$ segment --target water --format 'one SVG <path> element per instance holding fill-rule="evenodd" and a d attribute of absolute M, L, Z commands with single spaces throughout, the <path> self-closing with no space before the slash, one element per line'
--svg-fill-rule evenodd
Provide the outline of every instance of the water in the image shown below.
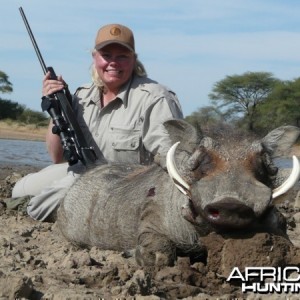
<path fill-rule="evenodd" d="M 43 167 L 51 164 L 46 148 L 45 142 L 35 141 L 20 140 L 0 139 L 0 164 L 13 164 L 26 165 L 39 166 Z M 292 168 L 292 158 L 281 158 L 274 161 L 276 165 L 281 168 Z"/>
<path fill-rule="evenodd" d="M 45 142 L 35 141 L 20 140 L 0 139 L 0 164 L 9 164 L 28 165 L 44 167 L 52 163 L 47 152 Z"/>

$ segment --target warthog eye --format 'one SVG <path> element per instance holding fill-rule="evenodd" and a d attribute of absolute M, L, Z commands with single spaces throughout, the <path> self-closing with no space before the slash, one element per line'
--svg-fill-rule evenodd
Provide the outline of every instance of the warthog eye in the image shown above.
<path fill-rule="evenodd" d="M 199 179 L 205 176 L 211 171 L 215 168 L 215 163 L 213 158 L 209 153 L 205 153 L 205 155 L 203 155 L 202 154 L 201 159 L 199 159 L 197 164 L 193 170 L 194 176 Z"/>

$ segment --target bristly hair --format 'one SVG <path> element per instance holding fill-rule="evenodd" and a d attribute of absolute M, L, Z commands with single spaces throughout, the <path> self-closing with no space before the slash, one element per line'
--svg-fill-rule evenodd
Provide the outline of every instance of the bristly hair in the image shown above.
<path fill-rule="evenodd" d="M 218 123 L 207 126 L 200 129 L 203 135 L 208 136 L 218 141 L 223 142 L 221 143 L 228 141 L 226 140 L 237 141 L 245 140 L 249 141 L 253 141 L 259 137 L 253 133 L 244 130 L 228 123 L 222 122 L 218 122 Z"/>

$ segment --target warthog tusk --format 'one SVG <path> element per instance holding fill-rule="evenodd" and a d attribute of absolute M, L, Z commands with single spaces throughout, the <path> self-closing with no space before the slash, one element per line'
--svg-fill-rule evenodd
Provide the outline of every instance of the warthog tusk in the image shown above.
<path fill-rule="evenodd" d="M 183 179 L 179 174 L 176 164 L 175 159 L 175 153 L 176 149 L 180 142 L 178 142 L 174 144 L 169 150 L 166 157 L 166 164 L 169 175 L 178 189 L 184 194 L 186 195 L 188 194 L 187 192 L 190 188 L 190 186 Z"/>
<path fill-rule="evenodd" d="M 293 168 L 291 173 L 286 181 L 281 185 L 275 189 L 273 191 L 272 195 L 273 199 L 274 199 L 281 195 L 285 193 L 294 186 L 297 181 L 299 180 L 300 176 L 300 164 L 298 158 L 295 156 L 293 156 Z"/>

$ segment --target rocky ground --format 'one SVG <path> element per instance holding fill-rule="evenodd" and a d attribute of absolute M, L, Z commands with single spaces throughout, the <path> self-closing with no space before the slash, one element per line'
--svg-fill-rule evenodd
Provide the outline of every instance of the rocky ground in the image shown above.
<path fill-rule="evenodd" d="M 202 240 L 207 248 L 207 253 L 193 259 L 186 257 L 178 257 L 175 265 L 171 267 L 163 267 L 158 263 L 157 267 L 151 272 L 136 265 L 134 259 L 118 252 L 95 249 L 78 249 L 67 242 L 61 235 L 55 223 L 43 223 L 35 221 L 24 215 L 15 211 L 8 211 L 2 206 L 0 210 L 0 299 L 134 299 L 266 299 L 299 299 L 299 294 L 242 294 L 240 282 L 225 282 L 234 267 L 242 268 L 249 266 L 291 266 L 300 267 L 300 204 L 295 191 L 288 197 L 284 198 L 278 206 L 287 219 L 288 225 L 288 234 L 292 244 L 287 239 L 265 233 L 249 234 L 242 234 L 228 237 L 212 234 Z M 11 189 L 17 179 L 25 174 L 37 170 L 29 166 L 1 166 L 0 177 L 0 199 L 10 197 Z M 296 279 L 300 274 L 294 273 L 289 275 Z M 157 257 L 158 262 L 164 258 Z"/>

